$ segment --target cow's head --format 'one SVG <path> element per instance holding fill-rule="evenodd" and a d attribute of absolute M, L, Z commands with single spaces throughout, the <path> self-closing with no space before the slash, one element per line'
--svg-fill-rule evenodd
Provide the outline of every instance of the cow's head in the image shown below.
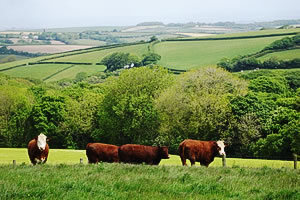
<path fill-rule="evenodd" d="M 169 159 L 170 158 L 168 154 L 168 147 L 164 146 L 160 147 L 162 146 L 159 146 L 160 154 L 162 159 Z"/>
<path fill-rule="evenodd" d="M 224 150 L 226 145 L 225 145 L 224 141 L 218 141 L 216 142 L 217 146 L 217 149 L 219 153 L 220 156 L 222 156 L 226 155 L 225 150 Z"/>
<path fill-rule="evenodd" d="M 47 136 L 42 133 L 37 137 L 37 145 L 40 151 L 44 151 L 46 147 L 47 141 Z"/>

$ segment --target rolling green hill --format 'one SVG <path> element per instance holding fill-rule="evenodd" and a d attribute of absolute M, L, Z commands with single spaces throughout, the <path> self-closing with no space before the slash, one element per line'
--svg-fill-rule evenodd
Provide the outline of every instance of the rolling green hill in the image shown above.
<path fill-rule="evenodd" d="M 267 45 L 271 43 L 276 40 L 280 39 L 283 36 L 276 36 L 278 37 L 257 38 L 245 39 L 223 40 L 192 41 L 174 41 L 158 43 L 157 45 L 154 45 L 154 52 L 160 54 L 162 58 L 159 64 L 165 66 L 169 68 L 180 69 L 189 69 L 207 65 L 215 65 L 218 61 L 224 57 L 232 58 L 236 56 L 241 55 L 253 53 L 258 51 L 262 49 Z"/>
<path fill-rule="evenodd" d="M 157 53 L 162 57 L 158 64 L 172 69 L 183 70 L 187 70 L 204 66 L 215 65 L 224 57 L 231 58 L 241 55 L 252 54 L 261 50 L 274 41 L 290 35 L 295 35 L 300 29 L 288 29 L 286 30 L 271 30 L 230 34 L 225 34 L 214 36 L 198 38 L 188 38 L 191 40 L 167 41 L 163 41 L 156 43 L 150 43 L 144 42 L 95 47 L 82 50 L 78 50 L 45 56 L 22 60 L 4 64 L 0 64 L 0 72 L 14 77 L 33 78 L 40 79 L 46 81 L 56 81 L 66 78 L 71 79 L 75 78 L 76 74 L 80 72 L 86 72 L 88 76 L 105 70 L 105 66 L 97 65 L 104 57 L 115 52 L 126 52 L 135 54 L 141 56 L 149 51 Z M 280 59 L 285 59 L 300 58 L 299 54 L 300 49 L 290 50 L 267 54 L 260 58 L 263 60 L 272 57 L 277 57 Z M 48 64 L 39 64 L 45 62 Z"/>

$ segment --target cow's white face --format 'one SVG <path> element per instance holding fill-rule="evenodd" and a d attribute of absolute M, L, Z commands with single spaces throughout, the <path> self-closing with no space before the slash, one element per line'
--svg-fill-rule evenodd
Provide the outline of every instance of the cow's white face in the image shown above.
<path fill-rule="evenodd" d="M 221 156 L 226 155 L 224 148 L 225 148 L 225 145 L 223 141 L 217 141 L 217 144 L 219 148 L 219 155 Z"/>
<path fill-rule="evenodd" d="M 40 150 L 43 151 L 45 150 L 46 146 L 47 142 L 46 144 L 47 136 L 41 133 L 38 137 L 37 141 L 37 145 Z"/>

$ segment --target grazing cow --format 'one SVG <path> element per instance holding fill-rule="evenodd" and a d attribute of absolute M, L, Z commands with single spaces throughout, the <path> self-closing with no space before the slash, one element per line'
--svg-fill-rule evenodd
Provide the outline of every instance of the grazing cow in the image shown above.
<path fill-rule="evenodd" d="M 28 145 L 28 154 L 32 164 L 34 164 L 33 165 L 46 163 L 48 156 L 49 151 L 49 147 L 47 143 L 47 136 L 41 133 L 41 134 L 36 137 L 29 142 Z"/>
<path fill-rule="evenodd" d="M 104 162 L 119 162 L 118 151 L 118 146 L 109 144 L 97 143 L 88 143 L 86 147 L 86 154 L 90 163 L 97 163 L 101 161 Z"/>
<path fill-rule="evenodd" d="M 164 147 L 156 146 L 158 147 L 140 145 L 134 144 L 127 144 L 119 147 L 119 156 L 120 162 L 137 164 L 144 163 L 151 165 L 157 165 L 160 163 L 161 159 L 169 159 L 168 151 L 168 147 Z"/>
<path fill-rule="evenodd" d="M 179 154 L 181 158 L 182 164 L 184 166 L 186 166 L 186 159 L 190 159 L 191 165 L 194 165 L 196 161 L 201 163 L 200 164 L 200 165 L 208 167 L 209 164 L 214 161 L 215 156 L 220 155 L 220 156 L 225 155 L 226 155 L 224 150 L 225 146 L 224 142 L 222 141 L 203 141 L 187 139 L 180 143 L 179 148 Z"/>

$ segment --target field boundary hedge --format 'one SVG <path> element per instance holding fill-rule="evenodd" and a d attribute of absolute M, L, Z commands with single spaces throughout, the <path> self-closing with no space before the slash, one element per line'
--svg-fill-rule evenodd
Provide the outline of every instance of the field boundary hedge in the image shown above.
<path fill-rule="evenodd" d="M 45 81 L 53 77 L 58 74 L 71 68 L 75 66 L 76 65 L 73 65 L 69 66 L 52 74 L 41 80 Z"/>
<path fill-rule="evenodd" d="M 79 62 L 31 62 L 27 64 L 29 65 L 44 64 L 66 64 L 81 65 L 91 65 L 94 63 L 81 62 L 83 63 Z"/>
<path fill-rule="evenodd" d="M 169 70 L 168 71 L 174 74 L 180 74 L 188 71 L 189 70 L 179 69 L 165 68 Z"/>
<path fill-rule="evenodd" d="M 19 65 L 18 65 L 6 68 L 2 69 L 0 69 L 0 72 L 9 70 L 14 69 L 20 67 L 26 66 L 28 64 L 21 64 Z"/>

